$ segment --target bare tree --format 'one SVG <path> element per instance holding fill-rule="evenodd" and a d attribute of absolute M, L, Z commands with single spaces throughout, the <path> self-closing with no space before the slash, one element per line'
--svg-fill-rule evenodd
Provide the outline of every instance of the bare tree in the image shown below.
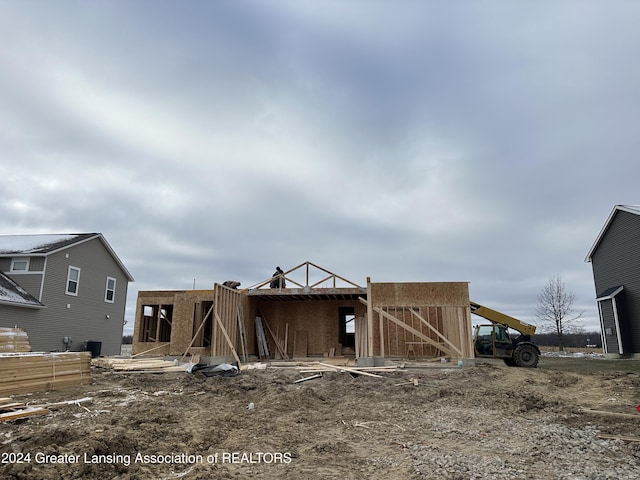
<path fill-rule="evenodd" d="M 564 333 L 574 333 L 580 330 L 581 326 L 581 319 L 584 313 L 575 311 L 573 305 L 575 297 L 573 293 L 568 291 L 561 277 L 558 275 L 550 278 L 548 282 L 541 291 L 538 296 L 538 302 L 536 310 L 536 316 L 540 323 L 543 330 L 556 333 L 558 338 L 559 348 L 560 352 L 564 350 L 563 337 Z"/>

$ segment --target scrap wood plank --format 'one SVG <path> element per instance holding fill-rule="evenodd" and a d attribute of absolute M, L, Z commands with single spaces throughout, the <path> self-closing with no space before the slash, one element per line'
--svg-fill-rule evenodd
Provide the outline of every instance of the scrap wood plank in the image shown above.
<path fill-rule="evenodd" d="M 293 367 L 303 373 L 335 371 L 343 368 L 338 365 L 332 365 L 331 369 L 322 367 L 306 366 L 299 366 Z M 395 367 L 355 367 L 351 366 L 350 369 L 359 371 L 372 372 L 396 372 L 399 370 Z"/>
<path fill-rule="evenodd" d="M 605 439 L 617 440 L 621 440 L 629 442 L 640 442 L 640 437 L 628 436 L 608 435 L 604 434 L 600 434 L 599 433 L 598 438 Z"/>
<path fill-rule="evenodd" d="M 293 382 L 295 384 L 296 384 L 323 377 L 322 373 L 317 374 L 300 379 L 299 379 Z"/>
<path fill-rule="evenodd" d="M 582 408 L 578 410 L 582 413 L 587 413 L 612 416 L 627 417 L 627 418 L 632 417 L 640 420 L 640 416 L 636 413 L 626 413 L 612 412 L 592 409 L 586 408 Z"/>
<path fill-rule="evenodd" d="M 93 397 L 85 397 L 80 399 L 49 403 L 33 405 L 29 405 L 29 407 L 36 408 L 54 409 L 55 408 L 68 405 L 80 405 L 83 403 L 88 403 L 93 401 Z"/>
<path fill-rule="evenodd" d="M 355 374 L 367 376 L 381 378 L 385 378 L 381 376 L 374 374 L 348 367 L 340 366 L 335 366 L 327 364 L 320 362 L 317 364 L 325 367 L 334 369 L 334 371 L 344 371 Z"/>
<path fill-rule="evenodd" d="M 49 410 L 42 408 L 26 407 L 28 408 L 22 409 L 17 411 L 0 414 L 0 422 L 22 418 L 33 415 L 48 414 Z"/>
<path fill-rule="evenodd" d="M 10 410 L 14 410 L 18 408 L 23 408 L 27 406 L 24 403 L 20 402 L 14 402 L 12 403 L 6 403 L 0 404 L 0 411 Z"/>

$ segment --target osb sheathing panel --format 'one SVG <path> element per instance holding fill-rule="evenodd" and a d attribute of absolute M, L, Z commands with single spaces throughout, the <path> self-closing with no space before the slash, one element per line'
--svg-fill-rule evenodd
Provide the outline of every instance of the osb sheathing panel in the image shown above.
<path fill-rule="evenodd" d="M 255 321 L 258 306 L 273 333 L 283 342 L 288 323 L 288 331 L 287 354 L 292 357 L 293 351 L 293 341 L 296 331 L 306 331 L 308 340 L 307 351 L 309 356 L 324 355 L 332 348 L 336 348 L 339 341 L 339 307 L 353 307 L 356 316 L 366 316 L 366 307 L 356 300 L 339 300 L 275 301 L 257 300 L 254 304 L 252 320 Z M 253 354 L 257 354 L 257 344 L 255 338 L 255 329 L 252 327 L 251 348 Z M 265 331 L 269 343 L 270 353 L 274 354 L 275 345 L 269 333 Z"/>
<path fill-rule="evenodd" d="M 468 283 L 464 282 L 423 282 L 421 283 L 370 283 L 370 290 L 371 300 L 374 307 L 391 306 L 404 306 L 408 307 L 413 306 L 417 307 L 424 306 L 469 306 L 469 298 Z"/>
<path fill-rule="evenodd" d="M 172 326 L 170 355 L 183 355 L 187 350 L 194 334 L 193 321 L 195 306 L 197 302 L 210 301 L 214 301 L 214 290 L 196 290 L 180 292 L 175 295 Z"/>

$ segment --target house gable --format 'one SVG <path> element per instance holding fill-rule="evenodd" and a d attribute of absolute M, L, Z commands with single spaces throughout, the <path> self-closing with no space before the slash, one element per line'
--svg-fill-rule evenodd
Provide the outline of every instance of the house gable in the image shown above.
<path fill-rule="evenodd" d="M 590 262 L 595 252 L 598 248 L 602 240 L 607 232 L 618 212 L 625 212 L 631 215 L 636 215 L 640 219 L 640 205 L 615 205 L 595 240 L 585 259 L 585 262 Z"/>

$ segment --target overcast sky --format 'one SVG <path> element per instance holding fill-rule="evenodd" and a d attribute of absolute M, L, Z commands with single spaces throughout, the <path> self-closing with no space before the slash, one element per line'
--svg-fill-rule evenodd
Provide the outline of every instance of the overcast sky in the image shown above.
<path fill-rule="evenodd" d="M 308 260 L 357 283 L 397 281 L 469 281 L 472 300 L 533 322 L 538 293 L 552 276 L 559 274 L 576 297 L 576 309 L 585 311 L 585 327 L 599 328 L 591 267 L 584 259 L 614 205 L 638 203 L 640 124 L 639 1 L 337 1 L 10 1 L 0 0 L 0 234 L 101 232 L 136 279 L 129 288 L 126 318 L 132 327 L 138 290 L 206 288 L 230 278 L 248 286 L 270 277 L 277 264 L 285 270 Z"/>

